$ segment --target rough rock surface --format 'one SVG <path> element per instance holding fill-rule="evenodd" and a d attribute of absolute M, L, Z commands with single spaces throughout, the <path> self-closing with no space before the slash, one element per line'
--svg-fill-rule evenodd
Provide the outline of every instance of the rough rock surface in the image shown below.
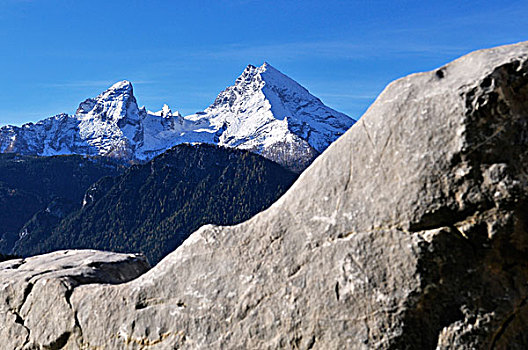
<path fill-rule="evenodd" d="M 76 317 L 38 323 L 25 318 L 25 326 L 35 335 L 63 326 L 70 335 L 62 344 L 67 348 L 106 349 L 215 349 L 219 348 L 248 349 L 298 348 L 303 349 L 471 349 L 476 348 L 521 349 L 527 348 L 528 248 L 528 42 L 473 53 L 435 71 L 412 75 L 390 84 L 357 124 L 320 156 L 278 202 L 245 223 L 231 227 L 205 226 L 150 271 L 131 282 L 118 285 L 89 284 L 75 287 L 69 301 Z M 3 334 L 17 334 L 16 314 L 3 313 Z M 46 303 L 58 293 L 32 287 L 33 303 Z"/>
<path fill-rule="evenodd" d="M 89 250 L 65 250 L 30 258 L 10 260 L 0 263 L 0 279 L 1 283 L 0 304 L 0 330 L 1 348 L 6 349 L 38 348 L 53 349 L 62 348 L 70 338 L 82 337 L 82 331 L 78 324 L 77 315 L 70 302 L 70 297 L 74 288 L 84 284 L 95 283 L 120 283 L 129 281 L 147 271 L 149 267 L 144 256 L 132 254 L 120 254 Z"/>

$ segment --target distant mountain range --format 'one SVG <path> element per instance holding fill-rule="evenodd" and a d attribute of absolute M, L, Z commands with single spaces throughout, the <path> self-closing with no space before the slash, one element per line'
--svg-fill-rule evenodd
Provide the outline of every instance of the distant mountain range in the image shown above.
<path fill-rule="evenodd" d="M 235 83 L 220 93 L 211 106 L 196 114 L 183 116 L 166 106 L 159 112 L 152 112 L 143 107 L 139 109 L 130 81 L 118 82 L 95 98 L 90 98 L 82 102 L 74 115 L 61 114 L 33 123 L 28 123 L 21 126 L 5 126 L 0 128 L 0 152 L 44 156 L 75 154 L 107 156 L 130 162 L 145 162 L 174 146 L 183 143 L 207 143 L 252 151 L 298 172 L 307 167 L 313 159 L 356 122 L 351 118 L 328 107 L 299 84 L 265 62 L 261 67 L 249 65 Z"/>

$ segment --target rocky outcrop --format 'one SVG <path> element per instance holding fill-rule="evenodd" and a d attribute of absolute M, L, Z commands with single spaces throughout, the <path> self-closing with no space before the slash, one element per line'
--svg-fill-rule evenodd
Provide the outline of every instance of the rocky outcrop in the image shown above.
<path fill-rule="evenodd" d="M 60 339 L 64 348 L 191 349 L 239 348 L 362 349 L 470 349 L 475 348 L 522 349 L 528 346 L 527 320 L 528 316 L 528 201 L 528 42 L 473 53 L 432 72 L 412 75 L 390 84 L 356 125 L 322 154 L 277 203 L 245 223 L 230 227 L 206 226 L 196 232 L 179 248 L 144 275 L 128 283 L 116 285 L 92 284 L 75 287 L 68 300 L 75 317 L 52 318 L 38 324 L 24 317 L 23 327 L 31 331 L 35 345 Z M 45 304 L 60 293 L 35 285 L 31 291 L 32 305 Z M 14 335 L 21 326 L 15 314 L 3 312 L 3 333 Z M 36 336 L 62 327 L 69 337 Z M 35 257 L 44 262 L 49 258 Z"/>
<path fill-rule="evenodd" d="M 61 349 L 71 338 L 75 339 L 83 335 L 78 323 L 77 314 L 70 301 L 71 294 L 74 288 L 84 284 L 95 283 L 119 283 L 126 282 L 144 273 L 150 267 L 143 256 L 132 254 L 119 254 L 87 250 L 82 251 L 60 251 L 32 258 L 11 260 L 0 263 L 0 279 L 2 284 L 0 298 L 0 337 L 3 349 L 41 348 L 48 349 Z"/>

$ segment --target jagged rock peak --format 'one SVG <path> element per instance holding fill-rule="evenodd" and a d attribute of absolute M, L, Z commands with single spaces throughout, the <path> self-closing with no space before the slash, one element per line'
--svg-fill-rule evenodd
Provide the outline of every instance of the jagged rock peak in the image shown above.
<path fill-rule="evenodd" d="M 236 79 L 235 84 L 240 84 L 241 82 L 254 80 L 261 71 L 261 67 L 257 67 L 253 65 L 250 64 L 246 66 L 246 67 L 240 76 Z"/>
<path fill-rule="evenodd" d="M 135 100 L 133 87 L 132 83 L 126 80 L 118 82 L 113 85 L 105 91 L 99 95 L 96 99 L 109 100 L 124 99 L 122 100 L 131 99 Z"/>
<path fill-rule="evenodd" d="M 183 117 L 180 113 L 179 111 L 174 111 L 166 104 L 164 104 L 161 110 L 157 111 L 148 111 L 149 116 L 155 116 L 163 118 L 166 122 L 172 120 L 177 120 L 181 125 L 183 122 Z"/>
<path fill-rule="evenodd" d="M 106 90 L 99 95 L 98 98 L 103 98 L 107 95 L 110 99 L 112 95 L 113 96 L 126 95 L 133 96 L 133 86 L 131 82 L 127 80 L 123 80 L 115 83 Z"/>
<path fill-rule="evenodd" d="M 354 124 L 355 120 L 324 105 L 321 100 L 311 94 L 302 86 L 267 63 L 259 67 L 248 65 L 232 86 L 228 87 L 218 95 L 213 104 L 206 109 L 203 114 L 198 115 L 197 119 L 207 120 L 218 129 L 217 138 L 221 144 L 255 151 L 296 171 L 303 170 L 320 153 Z"/>
<path fill-rule="evenodd" d="M 114 84 L 95 98 L 90 98 L 82 102 L 76 112 L 76 115 L 81 117 L 106 116 L 110 116 L 114 119 L 120 119 L 126 116 L 130 108 L 131 113 L 138 114 L 139 111 L 136 100 L 134 96 L 132 83 L 126 80 L 124 80 Z"/>
<path fill-rule="evenodd" d="M 172 115 L 172 111 L 168 105 L 166 104 L 164 104 L 161 111 L 161 115 L 163 116 L 167 116 Z"/>
<path fill-rule="evenodd" d="M 261 88 L 267 85 L 275 86 L 292 88 L 300 90 L 303 94 L 310 92 L 294 80 L 284 74 L 265 61 L 261 66 L 258 67 L 250 64 L 244 69 L 243 73 L 239 76 L 235 82 L 235 84 L 248 84 L 253 83 L 262 84 Z"/>

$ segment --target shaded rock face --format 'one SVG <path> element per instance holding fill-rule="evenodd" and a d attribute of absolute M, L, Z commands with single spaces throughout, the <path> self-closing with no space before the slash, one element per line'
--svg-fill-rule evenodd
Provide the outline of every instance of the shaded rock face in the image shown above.
<path fill-rule="evenodd" d="M 77 286 L 67 299 L 76 318 L 51 319 L 37 325 L 24 318 L 24 326 L 31 330 L 33 345 L 60 341 L 65 348 L 194 349 L 216 348 L 389 349 L 480 348 L 523 349 L 528 346 L 527 320 L 528 316 L 528 201 L 528 42 L 472 53 L 436 71 L 412 75 L 390 84 L 357 124 L 320 156 L 278 202 L 245 223 L 230 227 L 205 226 L 193 234 L 183 245 L 148 272 L 130 282 L 117 285 L 94 284 Z M 13 335 L 21 325 L 14 314 L 3 312 L 3 331 Z M 59 293 L 34 286 L 31 292 L 35 304 L 44 303 Z M 68 337 L 42 335 L 63 325 Z M 50 259 L 44 256 L 33 258 L 44 262 Z"/>

